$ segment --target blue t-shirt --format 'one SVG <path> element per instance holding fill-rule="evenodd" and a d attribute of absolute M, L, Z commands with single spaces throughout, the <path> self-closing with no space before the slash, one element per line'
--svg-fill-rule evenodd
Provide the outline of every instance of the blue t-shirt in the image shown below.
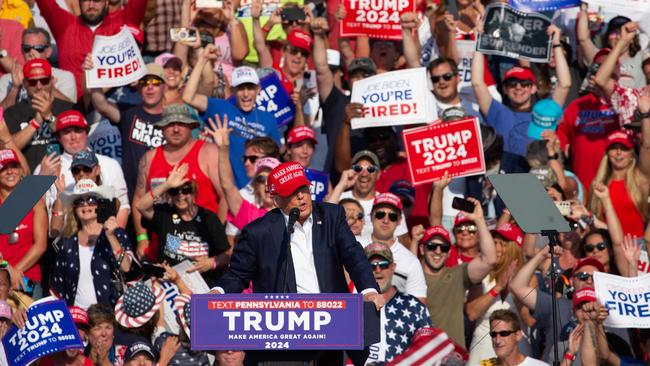
<path fill-rule="evenodd" d="M 528 129 L 531 119 L 531 112 L 515 112 L 501 103 L 493 99 L 490 106 L 485 122 L 496 130 L 496 133 L 503 137 L 504 151 L 503 157 L 501 163 L 501 170 L 507 173 L 517 173 L 528 172 L 529 168 L 525 158 L 527 146 L 532 140 L 528 135 Z"/>
<path fill-rule="evenodd" d="M 206 111 L 200 116 L 204 120 L 214 117 L 216 113 L 221 119 L 224 114 L 228 116 L 228 127 L 232 129 L 230 136 L 230 160 L 236 183 L 239 189 L 243 187 L 249 182 L 242 159 L 245 152 L 245 142 L 256 137 L 268 136 L 272 138 L 280 145 L 280 136 L 276 121 L 273 115 L 267 112 L 259 110 L 255 108 L 248 113 L 244 112 L 237 107 L 226 100 L 213 98 L 208 98 Z"/>

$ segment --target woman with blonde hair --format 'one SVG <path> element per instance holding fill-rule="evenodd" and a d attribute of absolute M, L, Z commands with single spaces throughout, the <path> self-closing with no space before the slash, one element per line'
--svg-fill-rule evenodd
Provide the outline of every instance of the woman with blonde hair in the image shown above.
<path fill-rule="evenodd" d="M 637 162 L 634 151 L 631 137 L 625 131 L 617 131 L 608 136 L 606 154 L 602 159 L 590 190 L 588 209 L 599 219 L 605 221 L 605 212 L 601 201 L 594 192 L 594 187 L 599 183 L 607 186 L 616 213 L 621 223 L 624 234 L 630 234 L 639 237 L 643 236 L 648 209 L 648 196 L 650 192 L 650 179 L 639 167 L 643 162 Z M 644 160 L 649 158 L 641 154 L 640 159 Z"/>
<path fill-rule="evenodd" d="M 528 312 L 522 304 L 516 301 L 514 296 L 509 292 L 508 285 L 509 281 L 524 263 L 522 248 L 524 236 L 519 227 L 513 224 L 505 223 L 492 230 L 497 257 L 497 263 L 482 283 L 481 294 L 476 294 L 470 289 L 466 306 L 466 313 L 469 320 L 476 322 L 470 348 L 470 356 L 468 364 L 478 364 L 480 360 L 495 357 L 494 351 L 489 337 L 490 327 L 489 317 L 495 311 L 501 309 L 508 309 L 518 313 L 524 327 L 524 334 L 527 326 L 531 325 Z M 530 354 L 529 340 L 525 337 L 520 342 L 520 349 L 526 354 Z"/>
<path fill-rule="evenodd" d="M 131 269 L 132 247 L 125 231 L 118 227 L 115 215 L 104 218 L 104 205 L 101 199 L 114 200 L 114 189 L 109 186 L 97 186 L 93 180 L 81 179 L 75 185 L 72 191 L 66 191 L 60 194 L 67 213 L 62 238 L 59 242 L 59 247 L 52 276 L 52 289 L 57 295 L 65 300 L 68 306 L 77 306 L 87 310 L 90 305 L 100 303 L 114 305 L 121 294 L 121 272 L 127 272 Z"/>

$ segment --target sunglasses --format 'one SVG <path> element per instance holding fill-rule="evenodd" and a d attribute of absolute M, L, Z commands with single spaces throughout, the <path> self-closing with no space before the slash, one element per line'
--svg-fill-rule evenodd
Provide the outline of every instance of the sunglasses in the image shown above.
<path fill-rule="evenodd" d="M 477 232 L 477 227 L 474 225 L 461 225 L 453 229 L 457 233 L 462 233 L 463 231 L 467 231 L 471 234 L 473 234 Z"/>
<path fill-rule="evenodd" d="M 261 157 L 253 155 L 248 156 L 244 155 L 243 157 L 242 155 L 242 160 L 245 164 L 247 160 L 249 162 L 252 164 L 256 164 L 254 163 Z"/>
<path fill-rule="evenodd" d="M 360 212 L 355 215 L 350 216 L 346 216 L 347 220 L 352 221 L 363 220 L 364 216 L 365 216 L 364 213 Z"/>
<path fill-rule="evenodd" d="M 371 262 L 369 264 L 373 270 L 378 267 L 382 270 L 386 269 L 390 267 L 390 262 L 386 260 L 381 261 Z"/>
<path fill-rule="evenodd" d="M 163 81 L 157 78 L 149 78 L 145 79 L 142 79 L 138 81 L 138 82 L 141 87 L 145 87 L 150 85 L 157 86 L 161 85 L 163 82 Z"/>
<path fill-rule="evenodd" d="M 591 278 L 593 281 L 593 274 L 592 274 L 585 272 L 579 272 L 575 274 L 573 276 L 581 281 L 586 281 Z"/>
<path fill-rule="evenodd" d="M 441 243 L 428 242 L 426 245 L 427 250 L 432 251 L 436 251 L 439 247 L 441 251 L 441 252 L 446 253 L 450 251 L 451 247 L 451 245 L 444 243 L 445 244 Z"/>
<path fill-rule="evenodd" d="M 98 198 L 97 198 L 93 196 L 90 196 L 86 197 L 80 197 L 73 201 L 73 206 L 76 207 L 94 206 L 98 204 Z"/>
<path fill-rule="evenodd" d="M 180 192 L 180 194 L 188 195 L 193 193 L 193 189 L 192 185 L 186 184 L 179 188 L 171 188 L 166 192 L 171 196 L 178 196 Z"/>
<path fill-rule="evenodd" d="M 586 244 L 584 245 L 584 249 L 586 253 L 590 253 L 594 251 L 596 249 L 598 249 L 598 251 L 603 251 L 607 249 L 607 244 L 603 242 L 601 242 L 594 245 L 590 244 Z"/>
<path fill-rule="evenodd" d="M 513 88 L 518 85 L 525 88 L 530 87 L 533 85 L 532 81 L 528 80 L 524 80 L 514 79 L 511 78 L 504 81 L 504 86 L 509 88 Z"/>
<path fill-rule="evenodd" d="M 290 54 L 295 56 L 299 54 L 305 58 L 309 57 L 309 53 L 305 50 L 296 47 L 290 46 L 287 49 Z"/>
<path fill-rule="evenodd" d="M 71 171 L 73 175 L 77 175 L 82 172 L 86 174 L 88 174 L 92 173 L 93 169 L 92 167 L 82 166 L 76 166 L 71 168 Z"/>
<path fill-rule="evenodd" d="M 378 168 L 377 167 L 373 165 L 365 167 L 360 165 L 355 164 L 355 165 L 352 166 L 352 169 L 357 173 L 361 173 L 364 169 L 370 174 L 377 172 Z"/>
<path fill-rule="evenodd" d="M 489 333 L 492 339 L 497 337 L 497 335 L 501 337 L 507 337 L 511 335 L 512 334 L 518 332 L 515 330 L 511 330 L 509 331 L 497 331 L 499 332 L 491 331 Z"/>
<path fill-rule="evenodd" d="M 22 48 L 23 53 L 28 53 L 32 50 L 34 50 L 40 53 L 46 50 L 49 46 L 47 45 L 30 45 L 24 44 L 23 43 Z"/>
<path fill-rule="evenodd" d="M 445 81 L 450 81 L 454 76 L 455 75 L 451 72 L 447 72 L 447 73 L 440 75 L 433 75 L 431 76 L 431 80 L 434 84 L 438 83 L 442 79 Z"/>
<path fill-rule="evenodd" d="M 28 85 L 32 87 L 35 87 L 39 83 L 44 86 L 49 85 L 51 80 L 50 76 L 45 78 L 37 79 L 27 79 Z"/>
<path fill-rule="evenodd" d="M 397 222 L 399 218 L 399 214 L 394 212 L 378 211 L 376 211 L 374 215 L 376 219 L 381 220 L 388 214 L 388 217 L 391 222 Z"/>
<path fill-rule="evenodd" d="M 264 184 L 267 182 L 268 175 L 261 174 L 261 175 L 256 176 L 254 179 L 255 183 Z"/>

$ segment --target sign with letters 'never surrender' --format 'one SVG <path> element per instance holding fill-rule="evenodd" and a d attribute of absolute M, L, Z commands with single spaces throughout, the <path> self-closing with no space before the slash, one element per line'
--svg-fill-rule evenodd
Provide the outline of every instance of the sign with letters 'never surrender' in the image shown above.
<path fill-rule="evenodd" d="M 487 6 L 484 27 L 484 33 L 480 34 L 477 43 L 476 50 L 486 54 L 492 54 L 531 61 L 544 63 L 549 61 L 551 52 L 551 41 L 546 29 L 552 24 L 550 19 L 540 13 L 528 13 L 517 10 L 504 3 L 497 3 Z"/>

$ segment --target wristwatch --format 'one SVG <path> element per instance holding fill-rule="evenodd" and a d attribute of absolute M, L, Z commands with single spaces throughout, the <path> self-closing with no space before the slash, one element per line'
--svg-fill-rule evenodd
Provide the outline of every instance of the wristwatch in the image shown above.
<path fill-rule="evenodd" d="M 0 49 L 0 58 L 3 58 L 8 56 L 8 53 L 6 49 L 2 49 L 1 51 Z"/>
<path fill-rule="evenodd" d="M 53 113 L 50 117 L 44 118 L 44 122 L 45 121 L 49 124 L 51 124 L 56 123 L 57 119 L 55 115 Z"/>
<path fill-rule="evenodd" d="M 643 113 L 639 112 L 641 111 L 635 110 L 634 115 L 634 120 L 637 121 L 641 121 L 641 120 L 646 118 L 650 118 L 650 111 Z"/>
<path fill-rule="evenodd" d="M 555 160 L 559 159 L 559 155 L 557 152 L 552 155 L 549 155 L 547 156 L 548 160 Z"/>

